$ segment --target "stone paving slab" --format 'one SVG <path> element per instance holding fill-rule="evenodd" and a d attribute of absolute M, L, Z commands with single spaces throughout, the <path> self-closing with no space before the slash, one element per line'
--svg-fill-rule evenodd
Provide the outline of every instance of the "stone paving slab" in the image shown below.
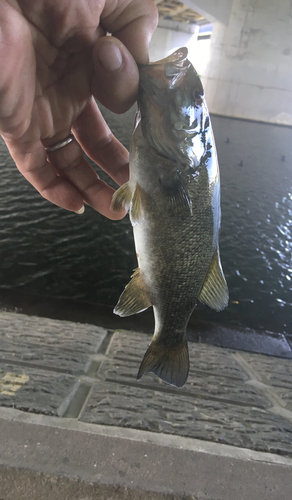
<path fill-rule="evenodd" d="M 242 380 L 247 380 L 248 376 L 230 355 L 230 351 L 203 344 L 188 343 L 191 361 L 191 370 L 196 370 L 206 374 L 223 377 Z M 122 331 L 118 331 L 114 336 L 112 341 L 109 346 L 107 352 L 107 357 L 122 360 L 127 358 L 127 362 L 131 359 L 137 363 L 137 371 L 141 361 L 141 355 L 143 356 L 150 342 L 151 337 L 143 335 L 137 334 L 137 332 Z"/>
<path fill-rule="evenodd" d="M 247 353 L 243 353 L 242 355 L 245 360 L 252 365 L 252 369 L 256 374 L 257 378 L 263 382 L 274 387 L 284 387 L 292 389 L 291 385 L 292 373 L 292 362 L 289 360 L 281 359 L 263 355 L 259 355 L 255 356 L 251 354 Z"/>
<path fill-rule="evenodd" d="M 271 406 L 270 402 L 266 400 L 258 390 L 244 383 L 248 378 L 237 362 L 228 351 L 212 346 L 189 343 L 189 350 L 191 367 L 187 385 L 182 389 L 178 389 L 168 386 L 153 374 L 147 374 L 138 382 L 138 387 L 150 387 L 173 392 L 175 394 L 182 393 L 188 396 L 206 398 L 224 402 L 224 401 L 263 408 Z M 140 363 L 149 344 L 149 337 L 137 333 L 131 334 L 124 332 L 115 332 L 107 352 L 108 358 L 103 363 L 99 371 L 98 375 L 108 381 L 130 384 L 135 382 Z"/>
<path fill-rule="evenodd" d="M 92 325 L 86 325 L 34 317 L 0 311 L 0 417 L 1 406 L 17 408 L 29 412 L 34 412 L 70 418 L 80 422 L 145 430 L 153 432 L 188 437 L 292 457 L 292 414 L 291 410 L 292 361 L 262 355 L 245 353 L 204 344 L 189 343 L 191 367 L 190 376 L 185 388 L 178 390 L 162 382 L 152 374 L 146 374 L 138 384 L 136 380 L 137 371 L 151 337 L 142 333 L 121 331 L 109 332 Z"/>
<path fill-rule="evenodd" d="M 1 312 L 0 317 L 0 359 L 4 362 L 8 362 L 30 366 L 37 366 L 42 369 L 47 369 L 60 371 L 77 374 L 85 372 L 89 359 L 89 355 L 97 352 L 101 345 L 107 333 L 106 329 L 64 321 L 60 321 Z"/>
<path fill-rule="evenodd" d="M 94 384 L 91 394 L 83 413 L 80 417 L 81 421 L 103 425 L 111 425 L 121 427 L 126 427 L 161 433 L 172 434 L 200 439 L 268 452 L 272 452 L 292 456 L 292 424 L 280 416 L 272 414 L 257 408 L 239 406 L 206 399 L 200 399 L 190 398 L 187 393 L 177 395 L 165 392 L 119 384 L 100 381 Z"/>
<path fill-rule="evenodd" d="M 75 377 L 62 373 L 58 373 L 27 367 L 23 368 L 18 366 L 2 364 L 1 362 L 0 367 L 0 415 L 1 413 L 1 407 L 12 407 L 24 411 L 49 415 L 57 415 L 59 407 L 67 396 L 73 389 L 76 382 Z"/>

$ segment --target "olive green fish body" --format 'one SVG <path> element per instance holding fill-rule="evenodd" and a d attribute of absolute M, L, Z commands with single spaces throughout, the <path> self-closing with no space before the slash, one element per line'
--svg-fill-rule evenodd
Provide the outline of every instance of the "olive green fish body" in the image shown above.
<path fill-rule="evenodd" d="M 143 359 L 137 379 L 150 370 L 167 382 L 180 387 L 186 382 L 189 366 L 186 333 L 187 323 L 198 299 L 219 311 L 227 305 L 228 293 L 220 262 L 218 242 L 220 226 L 220 186 L 218 160 L 209 116 L 200 80 L 194 69 L 186 58 L 186 49 L 181 49 L 165 60 L 142 67 L 140 72 L 141 86 L 138 102 L 139 111 L 130 149 L 130 180 L 115 193 L 112 206 L 117 209 L 120 205 L 129 206 L 139 267 L 121 296 L 115 310 L 118 315 L 125 316 L 139 312 L 152 305 L 155 317 L 155 329 L 153 339 Z"/>

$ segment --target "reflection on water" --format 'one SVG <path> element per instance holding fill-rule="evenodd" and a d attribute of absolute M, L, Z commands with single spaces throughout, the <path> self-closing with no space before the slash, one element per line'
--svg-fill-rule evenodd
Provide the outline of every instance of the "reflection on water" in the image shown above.
<path fill-rule="evenodd" d="M 197 318 L 282 332 L 291 332 L 292 324 L 291 314 L 292 294 L 292 183 L 291 168 L 292 162 L 291 129 L 287 128 L 228 119 L 214 116 L 212 120 L 218 151 L 221 170 L 222 224 L 220 243 L 222 263 L 230 291 L 230 306 L 219 315 L 201 304 L 194 312 Z M 115 304 L 120 293 L 129 279 L 132 270 L 136 265 L 131 226 L 127 218 L 118 222 L 109 221 L 87 207 L 84 215 L 80 216 L 62 210 L 44 201 L 16 170 L 4 147 L 0 144 L 0 165 L 1 171 L 0 202 L 0 288 L 100 303 Z M 131 111 L 122 117 L 106 112 L 112 129 L 123 143 L 128 147 L 134 115 Z"/>
<path fill-rule="evenodd" d="M 230 317 L 236 320 L 236 310 L 242 324 L 284 332 L 291 330 L 291 313 L 292 291 L 291 280 L 292 258 L 292 179 L 291 175 L 292 153 L 290 142 L 291 129 L 268 125 L 214 118 L 215 131 L 217 137 L 222 176 L 222 253 L 228 267 L 227 276 L 231 290 L 231 300 L 237 300 L 239 304 L 230 305 Z M 231 138 L 229 144 L 223 143 L 227 136 Z"/>

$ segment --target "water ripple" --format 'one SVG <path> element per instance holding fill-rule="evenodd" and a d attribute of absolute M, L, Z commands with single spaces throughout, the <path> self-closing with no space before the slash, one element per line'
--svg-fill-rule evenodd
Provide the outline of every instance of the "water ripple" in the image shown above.
<path fill-rule="evenodd" d="M 222 227 L 220 244 L 223 266 L 230 289 L 230 306 L 220 315 L 200 304 L 194 314 L 201 318 L 282 332 L 292 329 L 291 308 L 292 300 L 292 189 L 291 174 L 292 154 L 289 128 L 212 117 L 221 170 L 222 204 Z M 120 222 L 109 221 L 88 207 L 82 216 L 61 210 L 41 198 L 16 169 L 4 146 L 0 142 L 0 164 L 1 170 L 0 203 L 0 287 L 94 302 L 114 304 L 123 288 L 128 282 L 130 274 L 136 263 L 131 226 L 127 218 Z M 135 112 L 131 111 L 124 117 L 105 112 L 115 134 L 128 147 Z M 99 171 L 102 178 L 107 179 L 107 175 Z M 280 161 L 284 154 L 286 161 Z"/>

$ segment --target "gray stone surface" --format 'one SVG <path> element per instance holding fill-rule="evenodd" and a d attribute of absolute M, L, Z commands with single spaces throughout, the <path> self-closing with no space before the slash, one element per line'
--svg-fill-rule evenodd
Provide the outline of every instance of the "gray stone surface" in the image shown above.
<path fill-rule="evenodd" d="M 190 398 L 187 393 L 178 395 L 168 392 L 125 385 L 102 382 L 97 382 L 94 386 L 89 399 L 80 420 L 92 423 L 127 427 L 156 432 L 168 433 L 232 445 L 262 451 L 279 453 L 292 457 L 292 424 L 288 422 L 282 417 L 258 408 L 244 407 L 229 403 L 197 398 Z"/>
<path fill-rule="evenodd" d="M 13 469 L 0 466 L 0 490 L 1 500 L 88 500 L 182 500 L 181 495 L 158 493 L 152 491 L 146 492 L 139 489 L 132 489 L 115 485 L 105 485 L 97 483 L 89 482 L 76 478 L 65 477 L 26 470 Z M 199 492 L 199 496 L 187 495 L 183 495 L 183 500 L 212 500 L 212 498 L 203 496 L 203 498 Z"/>
<path fill-rule="evenodd" d="M 291 405 L 292 361 L 262 355 L 239 352 L 209 345 L 189 343 L 191 370 L 186 386 L 179 390 L 164 383 L 152 374 L 146 374 L 138 384 L 136 377 L 139 366 L 150 340 L 149 336 L 135 332 L 116 331 L 112 333 L 94 326 L 71 323 L 2 312 L 0 318 L 0 405 L 38 413 L 74 418 L 87 423 L 145 430 L 158 433 L 172 434 L 292 457 L 292 418 Z"/>
<path fill-rule="evenodd" d="M 194 397 L 223 402 L 227 401 L 244 406 L 248 405 L 263 408 L 272 405 L 261 394 L 258 390 L 244 383 L 249 378 L 229 352 L 217 347 L 199 344 L 189 344 L 190 361 L 191 367 L 188 381 L 185 387 L 179 390 L 166 384 L 153 374 L 147 374 L 138 382 L 137 387 L 149 387 L 164 391 L 170 391 L 177 395 L 178 393 L 185 394 L 189 397 Z M 135 383 L 139 366 L 149 343 L 149 337 L 137 333 L 133 335 L 126 332 L 116 332 L 113 337 L 107 353 L 108 357 L 103 363 L 99 371 L 99 375 L 106 380 L 127 384 Z"/>
<path fill-rule="evenodd" d="M 244 380 L 248 378 L 236 361 L 230 355 L 230 351 L 205 344 L 188 343 L 191 363 L 191 371 L 195 370 L 215 376 L 219 375 L 228 378 Z M 127 362 L 131 359 L 137 363 L 137 371 L 141 361 L 141 357 L 150 343 L 151 337 L 146 335 L 142 335 L 136 332 L 124 331 L 118 331 L 114 336 L 108 348 L 107 353 L 108 357 L 123 360 L 127 357 Z M 224 367 L 224 371 L 222 373 L 222 367 Z"/>
<path fill-rule="evenodd" d="M 161 495 L 173 500 L 287 500 L 291 498 L 291 480 L 292 460 L 282 457 L 254 452 L 212 443 L 201 446 L 205 442 L 174 436 L 110 427 L 101 427 L 95 432 L 96 425 L 38 415 L 23 415 L 15 410 L 3 412 L 12 414 L 10 419 L 0 418 L 1 437 L 0 444 L 0 498 L 7 500 L 12 499 L 49 500 L 134 499 L 162 500 Z"/>
<path fill-rule="evenodd" d="M 72 392 L 76 383 L 77 383 L 73 376 L 67 374 L 35 369 L 27 367 L 23 368 L 18 366 L 0 364 L 0 407 L 10 407 L 25 411 L 50 415 L 57 415 L 58 409 L 68 394 Z"/>
<path fill-rule="evenodd" d="M 105 329 L 90 325 L 78 324 L 67 321 L 61 321 L 44 318 L 40 318 L 1 312 L 0 317 L 0 360 L 17 364 L 33 366 L 37 366 L 42 369 L 47 369 L 76 374 L 85 372 L 89 359 L 89 355 L 97 352 L 107 333 Z"/>
<path fill-rule="evenodd" d="M 287 500 L 291 492 L 292 446 L 292 413 L 291 409 L 292 361 L 220 348 L 209 345 L 189 343 L 191 369 L 188 383 L 181 391 L 166 384 L 150 373 L 138 383 L 136 378 L 137 371 L 151 336 L 134 332 L 110 332 L 93 326 L 26 316 L 0 311 L 0 500 L 13 498 L 52 499 L 136 498 L 190 500 L 275 500 Z"/>
<path fill-rule="evenodd" d="M 242 356 L 252 368 L 256 378 L 263 383 L 269 386 L 272 392 L 281 399 L 280 404 L 292 412 L 292 361 L 261 355 L 254 355 L 246 353 L 241 353 Z"/>

